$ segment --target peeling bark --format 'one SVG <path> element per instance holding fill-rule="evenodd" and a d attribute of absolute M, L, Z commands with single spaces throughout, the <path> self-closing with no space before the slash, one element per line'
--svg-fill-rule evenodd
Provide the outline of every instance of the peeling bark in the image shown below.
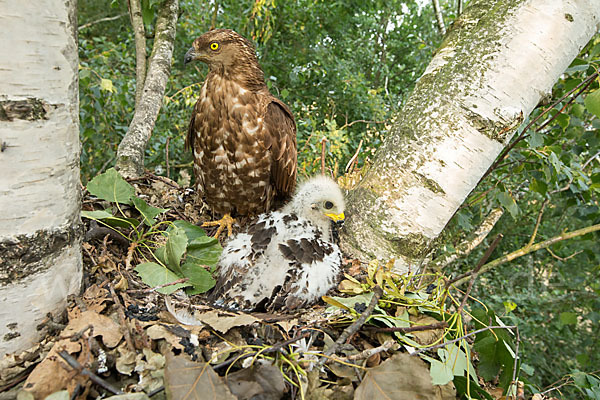
<path fill-rule="evenodd" d="M 124 177 L 138 177 L 143 174 L 145 149 L 149 140 L 162 104 L 166 84 L 170 73 L 178 13 L 178 0 L 165 0 L 161 5 L 156 25 L 154 44 L 150 60 L 142 97 L 136 108 L 128 131 L 118 147 L 116 167 Z"/>
<path fill-rule="evenodd" d="M 360 258 L 395 259 L 398 272 L 414 271 L 419 269 L 433 242 L 500 152 L 506 145 L 521 122 L 534 108 L 597 30 L 600 19 L 600 0 L 567 0 L 556 2 L 541 0 L 473 0 L 455 23 L 404 106 L 365 177 L 350 194 L 347 204 L 348 216 L 342 234 L 342 246 L 345 252 Z"/>
<path fill-rule="evenodd" d="M 79 290 L 82 275 L 80 213 L 81 198 L 79 175 L 78 75 L 76 5 L 76 0 L 41 0 L 37 2 L 24 2 L 17 0 L 3 0 L 2 4 L 3 16 L 3 28 L 0 34 L 0 49 L 11 49 L 0 53 L 0 174 L 0 302 L 0 356 L 10 352 L 20 352 L 37 342 L 39 333 L 35 327 L 50 313 L 60 313 L 66 307 L 66 297 Z"/>

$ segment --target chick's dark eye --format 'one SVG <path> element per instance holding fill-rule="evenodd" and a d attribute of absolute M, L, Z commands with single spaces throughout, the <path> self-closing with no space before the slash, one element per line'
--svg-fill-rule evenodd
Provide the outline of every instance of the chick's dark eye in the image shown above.
<path fill-rule="evenodd" d="M 333 208 L 333 203 L 329 201 L 326 201 L 324 204 L 325 209 L 327 209 L 328 210 Z"/>

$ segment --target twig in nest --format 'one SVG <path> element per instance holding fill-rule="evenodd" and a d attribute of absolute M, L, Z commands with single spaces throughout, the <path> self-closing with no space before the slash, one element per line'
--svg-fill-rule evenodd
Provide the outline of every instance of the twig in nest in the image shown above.
<path fill-rule="evenodd" d="M 85 233 L 84 241 L 88 242 L 94 239 L 103 237 L 108 236 L 114 241 L 123 246 L 128 246 L 129 242 L 126 238 L 119 233 L 113 229 L 101 226 L 95 221 L 92 220 L 90 224 L 90 229 Z"/>
<path fill-rule="evenodd" d="M 433 324 L 408 327 L 366 327 L 365 329 L 374 331 L 379 332 L 395 332 L 406 333 L 413 332 L 430 330 L 443 329 L 448 327 L 448 323 L 445 321 L 441 321 L 441 322 Z"/>
<path fill-rule="evenodd" d="M 325 357 L 321 358 L 317 364 L 319 367 L 323 365 L 328 357 L 335 353 L 339 347 L 347 341 L 349 337 L 358 331 L 363 326 L 367 319 L 372 313 L 383 293 L 383 289 L 378 285 L 374 287 L 373 296 L 369 304 L 358 319 L 344 330 L 333 345 L 324 353 Z"/>
<path fill-rule="evenodd" d="M 109 289 L 112 296 L 114 302 L 117 306 L 117 312 L 120 326 L 126 342 L 127 346 L 130 351 L 134 352 L 136 351 L 126 319 L 124 309 L 124 307 L 121 302 L 116 293 L 112 284 L 109 284 Z"/>
<path fill-rule="evenodd" d="M 159 180 L 172 187 L 176 189 L 181 189 L 181 188 L 176 182 L 169 178 L 162 176 L 157 175 L 149 171 L 146 171 L 145 174 L 150 177 L 154 179 Z"/>
<path fill-rule="evenodd" d="M 422 348 L 410 354 L 412 357 L 426 351 L 444 347 L 451 344 L 455 343 L 466 338 L 488 330 L 495 329 L 513 329 L 517 326 L 488 326 L 472 332 L 471 332 L 460 337 L 447 342 L 442 343 L 433 346 Z"/>
<path fill-rule="evenodd" d="M 381 352 L 390 350 L 397 342 L 394 340 L 390 339 L 385 341 L 382 345 L 374 348 L 364 350 L 360 353 L 348 356 L 343 358 L 333 357 L 327 361 L 327 363 L 340 361 L 345 362 L 349 362 L 371 358 L 370 357 Z"/>
<path fill-rule="evenodd" d="M 114 387 L 96 375 L 86 368 L 85 368 L 74 358 L 67 352 L 63 350 L 58 353 L 67 363 L 70 367 L 77 371 L 80 375 L 88 377 L 92 381 L 108 391 L 112 393 L 117 395 L 125 393 Z"/>
<path fill-rule="evenodd" d="M 258 354 L 267 354 L 279 351 L 281 349 L 286 346 L 304 338 L 308 338 L 311 333 L 309 332 L 305 332 L 285 341 L 277 343 L 274 345 L 261 351 L 253 352 L 239 356 L 235 356 L 228 360 L 213 367 L 214 371 L 215 370 L 231 365 L 235 362 L 240 361 L 249 357 L 252 357 Z"/>
<path fill-rule="evenodd" d="M 127 290 L 128 293 L 148 293 L 156 291 L 158 289 L 182 283 L 186 283 L 190 279 L 188 278 L 181 278 L 175 281 L 163 284 L 150 288 L 135 290 Z"/>

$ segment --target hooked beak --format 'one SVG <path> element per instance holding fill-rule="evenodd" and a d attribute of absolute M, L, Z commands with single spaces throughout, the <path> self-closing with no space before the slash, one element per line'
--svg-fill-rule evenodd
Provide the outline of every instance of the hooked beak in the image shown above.
<path fill-rule="evenodd" d="M 186 53 L 184 57 L 184 65 L 185 65 L 192 61 L 196 59 L 197 54 L 194 48 L 195 47 L 191 47 Z"/>
<path fill-rule="evenodd" d="M 339 214 L 332 214 L 334 213 L 326 214 L 325 215 L 330 218 L 335 222 L 342 221 L 345 219 L 345 216 L 343 212 Z"/>

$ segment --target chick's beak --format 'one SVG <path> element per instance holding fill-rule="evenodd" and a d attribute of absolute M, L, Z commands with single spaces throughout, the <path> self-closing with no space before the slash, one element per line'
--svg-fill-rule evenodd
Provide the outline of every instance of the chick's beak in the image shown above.
<path fill-rule="evenodd" d="M 197 54 L 194 48 L 195 47 L 191 47 L 186 53 L 184 57 L 184 65 L 185 65 L 192 61 L 196 58 Z"/>
<path fill-rule="evenodd" d="M 345 216 L 343 212 L 339 214 L 332 214 L 334 213 L 326 214 L 325 215 L 330 218 L 336 222 L 345 220 Z"/>

